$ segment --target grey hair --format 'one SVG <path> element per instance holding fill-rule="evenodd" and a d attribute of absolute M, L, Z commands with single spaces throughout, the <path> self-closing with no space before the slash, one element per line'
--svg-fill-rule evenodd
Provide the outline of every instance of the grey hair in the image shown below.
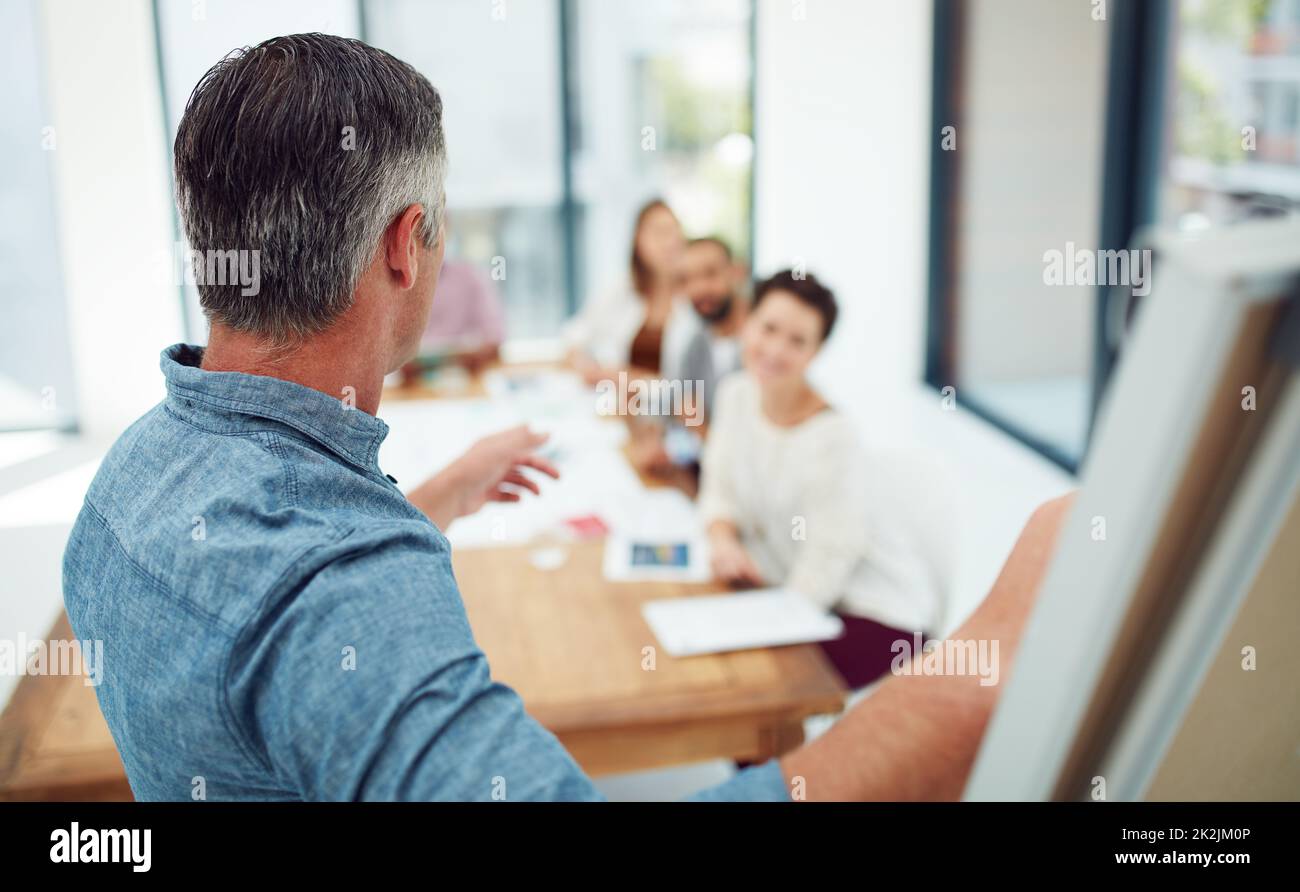
<path fill-rule="evenodd" d="M 358 280 L 373 260 L 386 228 L 411 204 L 422 204 L 425 213 L 417 235 L 431 247 L 442 230 L 447 162 L 440 95 L 429 81 L 408 64 L 357 40 L 316 33 L 279 37 L 230 53 L 205 73 L 189 99 L 174 144 L 177 203 L 193 258 L 201 303 L 209 320 L 286 345 L 328 328 L 352 303 Z M 255 289 L 200 274 L 203 256 L 251 251 L 259 280 Z"/>

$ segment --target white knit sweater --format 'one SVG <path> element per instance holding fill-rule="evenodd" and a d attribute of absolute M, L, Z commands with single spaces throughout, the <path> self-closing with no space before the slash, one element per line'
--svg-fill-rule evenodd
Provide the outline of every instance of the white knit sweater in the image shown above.
<path fill-rule="evenodd" d="M 798 591 L 822 607 L 866 618 L 907 631 L 932 631 L 938 620 L 938 595 L 933 573 L 901 528 L 870 505 L 871 472 L 851 421 L 835 409 L 827 409 L 793 427 L 776 426 L 762 412 L 758 386 L 743 370 L 725 378 L 718 387 L 703 455 L 699 507 L 705 524 L 722 519 L 736 525 L 743 543 L 767 583 Z"/>

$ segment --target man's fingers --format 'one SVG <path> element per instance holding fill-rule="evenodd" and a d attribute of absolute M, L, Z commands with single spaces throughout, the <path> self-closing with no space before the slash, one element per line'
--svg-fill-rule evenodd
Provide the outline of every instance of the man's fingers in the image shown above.
<path fill-rule="evenodd" d="M 529 467 L 539 471 L 553 478 L 558 479 L 560 475 L 559 470 L 549 461 L 535 454 L 527 454 L 516 460 L 517 465 Z"/>
<path fill-rule="evenodd" d="M 523 423 L 487 436 L 481 439 L 477 445 L 491 447 L 496 454 L 509 454 L 530 452 L 543 444 L 548 440 L 550 435 L 546 433 L 533 431 L 527 424 Z"/>
<path fill-rule="evenodd" d="M 761 581 L 756 569 L 747 566 L 742 562 L 736 559 L 724 559 L 717 568 L 717 575 L 724 581 L 735 586 L 758 585 Z"/>
<path fill-rule="evenodd" d="M 502 482 L 522 487 L 529 490 L 535 494 L 540 495 L 540 489 L 537 483 L 520 472 L 516 470 L 508 473 Z"/>
<path fill-rule="evenodd" d="M 536 448 L 546 442 L 550 438 L 550 433 L 533 431 L 527 424 L 521 424 L 509 429 L 507 433 L 514 444 L 524 451 L 528 451 Z"/>

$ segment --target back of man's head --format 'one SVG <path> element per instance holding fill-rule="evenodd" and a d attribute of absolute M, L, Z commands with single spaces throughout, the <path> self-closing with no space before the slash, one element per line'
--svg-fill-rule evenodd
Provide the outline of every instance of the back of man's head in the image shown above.
<path fill-rule="evenodd" d="M 426 245 L 433 245 L 441 227 L 446 159 L 441 99 L 429 81 L 407 64 L 359 41 L 319 33 L 272 38 L 254 47 L 233 52 L 208 71 L 190 96 L 175 142 L 175 177 L 183 226 L 197 263 L 214 252 L 256 252 L 259 282 L 254 294 L 238 282 L 196 274 L 202 306 L 211 321 L 279 343 L 291 342 L 323 330 L 351 305 L 358 280 L 371 262 L 387 227 L 406 208 L 419 202 L 426 210 L 419 234 Z"/>

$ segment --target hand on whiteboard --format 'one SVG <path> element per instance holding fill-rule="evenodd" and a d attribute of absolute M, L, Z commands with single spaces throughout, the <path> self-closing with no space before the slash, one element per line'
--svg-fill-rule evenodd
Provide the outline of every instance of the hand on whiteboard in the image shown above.
<path fill-rule="evenodd" d="M 474 513 L 489 501 L 510 502 L 520 501 L 522 489 L 540 494 L 538 483 L 524 471 L 531 469 L 556 479 L 560 475 L 555 466 L 534 452 L 548 439 L 548 435 L 534 432 L 521 425 L 480 439 L 452 464 L 410 494 L 410 500 L 443 529 L 455 518 Z"/>

